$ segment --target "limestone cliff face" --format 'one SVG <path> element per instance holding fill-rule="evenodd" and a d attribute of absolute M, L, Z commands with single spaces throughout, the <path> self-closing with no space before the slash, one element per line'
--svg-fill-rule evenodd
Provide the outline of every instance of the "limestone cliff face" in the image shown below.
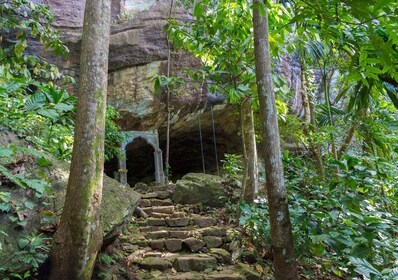
<path fill-rule="evenodd" d="M 156 75 L 166 73 L 168 52 L 166 36 L 164 30 L 169 15 L 171 0 L 113 0 L 112 18 L 114 23 L 111 30 L 109 65 L 109 81 L 108 102 L 120 110 L 122 117 L 120 123 L 125 130 L 142 130 L 159 129 L 164 124 L 166 111 L 162 96 L 154 93 L 153 79 Z M 68 73 L 78 78 L 79 55 L 84 12 L 85 0 L 73 0 L 69 1 L 55 0 L 45 0 L 55 15 L 54 25 L 60 30 L 64 41 L 70 49 L 70 55 L 65 62 L 60 58 L 51 57 L 50 59 Z M 183 94 L 173 98 L 173 104 L 178 107 L 183 106 L 194 107 L 204 102 L 197 87 L 187 84 L 180 90 Z M 172 73 L 182 72 L 182 67 L 194 68 L 200 65 L 199 61 L 188 55 L 172 51 L 171 68 Z M 181 8 L 174 6 L 172 13 L 173 17 L 180 20 L 189 19 L 189 14 Z M 187 108 L 186 112 L 190 112 L 192 108 Z M 33 50 L 37 52 L 43 52 L 39 49 Z"/>
<path fill-rule="evenodd" d="M 165 134 L 167 118 L 166 98 L 165 93 L 155 94 L 153 78 L 159 74 L 166 74 L 167 70 L 168 47 L 164 30 L 170 10 L 171 0 L 113 0 L 112 18 L 113 22 L 111 30 L 109 64 L 108 103 L 118 109 L 121 115 L 119 122 L 123 130 L 159 130 L 160 142 L 164 150 Z M 173 144 L 170 153 L 176 152 L 186 154 L 191 154 L 192 145 L 200 150 L 199 137 L 199 119 L 201 119 L 202 135 L 205 141 L 209 142 L 208 146 L 212 148 L 212 125 L 209 107 L 205 111 L 206 94 L 197 83 L 187 83 L 178 90 L 178 94 L 173 94 L 171 101 L 171 136 Z M 55 15 L 55 26 L 59 29 L 64 41 L 70 50 L 70 54 L 67 60 L 46 56 L 67 73 L 78 79 L 79 57 L 85 0 L 45 0 Z M 239 115 L 233 107 L 223 106 L 215 106 L 214 111 L 214 125 L 217 132 L 217 139 L 219 143 L 224 143 L 219 149 L 220 159 L 225 152 L 234 152 L 240 149 L 239 124 Z M 183 75 L 183 68 L 193 69 L 200 66 L 200 61 L 185 53 L 173 50 L 171 56 L 171 73 Z M 172 17 L 179 20 L 189 20 L 191 15 L 180 7 L 174 5 L 172 12 Z M 42 49 L 38 47 L 32 51 L 44 53 Z M 210 151 L 206 154 L 214 156 L 214 151 Z"/>

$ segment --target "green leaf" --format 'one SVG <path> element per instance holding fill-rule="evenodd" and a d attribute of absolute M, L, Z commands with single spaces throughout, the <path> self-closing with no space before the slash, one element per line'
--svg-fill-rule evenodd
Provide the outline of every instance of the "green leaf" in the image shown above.
<path fill-rule="evenodd" d="M 10 181 L 19 186 L 22 188 L 24 188 L 26 187 L 22 181 L 8 170 L 7 168 L 2 165 L 0 165 L 0 173 L 2 174 L 10 180 Z"/>
<path fill-rule="evenodd" d="M 59 103 L 55 105 L 54 108 L 55 109 L 57 110 L 66 112 L 71 111 L 75 108 L 73 107 L 75 106 L 63 103 Z"/>
<path fill-rule="evenodd" d="M 28 246 L 29 242 L 30 244 L 29 240 L 25 239 L 19 239 L 18 242 L 18 246 L 20 250 L 21 248 L 21 250 L 27 247 L 25 246 Z"/>
<path fill-rule="evenodd" d="M 37 159 L 37 163 L 39 166 L 46 167 L 52 166 L 52 162 L 48 160 L 44 157 L 41 157 Z"/>
<path fill-rule="evenodd" d="M 26 100 L 25 105 L 25 109 L 28 111 L 32 111 L 40 108 L 44 105 L 46 98 L 44 94 L 40 92 L 36 92 L 38 93 L 34 93 L 30 98 Z"/>
<path fill-rule="evenodd" d="M 37 180 L 25 179 L 24 181 L 28 187 L 34 190 L 40 194 L 43 194 L 45 190 L 47 185 L 43 181 Z"/>
<path fill-rule="evenodd" d="M 364 259 L 357 258 L 353 257 L 349 257 L 350 262 L 355 266 L 355 269 L 354 270 L 358 273 L 369 278 L 373 277 L 372 276 L 372 275 L 375 276 L 382 277 L 382 274 L 367 261 Z"/>
<path fill-rule="evenodd" d="M 54 122 L 59 116 L 59 115 L 57 111 L 53 109 L 41 109 L 37 111 L 38 114 L 42 116 L 53 120 Z"/>
<path fill-rule="evenodd" d="M 24 205 L 25 205 L 25 207 L 31 210 L 33 210 L 36 205 L 35 203 L 30 201 L 26 201 Z"/>
<path fill-rule="evenodd" d="M 6 213 L 11 211 L 12 208 L 10 203 L 0 203 L 0 211 L 5 212 L 6 212 Z"/>
<path fill-rule="evenodd" d="M 204 6 L 202 2 L 199 2 L 195 4 L 194 8 L 193 15 L 198 19 L 203 16 Z"/>
<path fill-rule="evenodd" d="M 388 96 L 392 102 L 394 106 L 394 107 L 398 109 L 398 100 L 397 91 L 395 87 L 391 84 L 386 82 L 384 82 L 384 85 Z"/>
<path fill-rule="evenodd" d="M 15 49 L 14 47 L 16 57 L 21 57 L 23 53 L 27 46 L 27 41 L 24 39 L 20 40 L 19 39 L 15 46 Z"/>
<path fill-rule="evenodd" d="M 9 157 L 13 156 L 14 154 L 13 150 L 7 147 L 1 146 L 0 147 L 0 158 Z"/>

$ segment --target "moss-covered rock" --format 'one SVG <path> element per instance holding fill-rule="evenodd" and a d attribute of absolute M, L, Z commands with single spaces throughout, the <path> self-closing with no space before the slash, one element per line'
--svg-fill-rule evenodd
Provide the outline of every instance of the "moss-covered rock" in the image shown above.
<path fill-rule="evenodd" d="M 242 263 L 238 263 L 235 267 L 236 272 L 243 276 L 248 280 L 259 280 L 261 279 L 261 275 L 251 267 L 248 265 Z"/>
<path fill-rule="evenodd" d="M 190 173 L 186 175 L 181 179 L 177 181 L 174 195 L 173 200 L 175 203 L 186 204 L 194 204 L 201 203 L 205 206 L 218 207 L 224 206 L 225 199 L 225 195 L 222 190 L 222 183 L 223 179 L 218 176 L 199 173 Z"/>
<path fill-rule="evenodd" d="M 23 252 L 28 251 L 31 243 L 25 244 L 28 237 L 45 231 L 50 238 L 61 215 L 66 192 L 66 187 L 69 174 L 69 164 L 58 160 L 48 154 L 43 153 L 51 165 L 46 167 L 37 165 L 38 158 L 28 153 L 18 153 L 12 158 L 12 162 L 8 162 L 3 157 L 2 165 L 12 172 L 20 174 L 27 178 L 48 181 L 50 187 L 48 191 L 40 195 L 31 188 L 23 189 L 10 182 L 5 176 L 1 177 L 0 191 L 10 195 L 14 208 L 8 212 L 0 212 L 0 277 L 2 268 L 15 272 L 23 271 L 29 269 L 32 264 L 27 264 L 19 260 L 24 257 Z M 100 222 L 104 238 L 104 243 L 109 243 L 120 234 L 129 221 L 140 199 L 140 195 L 130 188 L 104 175 L 102 202 L 100 212 L 101 218 Z M 34 148 L 31 144 L 11 133 L 6 131 L 0 131 L 0 145 L 5 146 L 9 143 L 8 139 L 12 139 L 12 143 L 25 148 Z"/>

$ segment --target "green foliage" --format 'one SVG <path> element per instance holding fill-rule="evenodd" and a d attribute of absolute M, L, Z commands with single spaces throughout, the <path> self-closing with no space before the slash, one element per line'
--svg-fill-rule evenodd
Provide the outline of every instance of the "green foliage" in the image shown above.
<path fill-rule="evenodd" d="M 121 156 L 120 146 L 124 139 L 119 126 L 115 122 L 119 116 L 119 115 L 116 109 L 108 105 L 106 112 L 105 135 L 105 160 L 109 160 L 115 157 Z"/>
<path fill-rule="evenodd" d="M 155 93 L 159 93 L 162 89 L 166 87 L 172 92 L 173 92 L 179 88 L 182 84 L 183 82 L 181 78 L 180 77 L 172 76 L 169 77 L 164 75 L 158 75 L 153 78 L 154 83 Z"/>
<path fill-rule="evenodd" d="M 38 269 L 40 265 L 46 260 L 49 249 L 47 242 L 51 239 L 45 237 L 41 234 L 37 235 L 36 234 L 32 234 L 25 237 L 26 238 L 21 238 L 18 242 L 19 250 L 12 259 L 17 258 L 21 262 L 31 265 L 34 269 Z"/>
<path fill-rule="evenodd" d="M 397 220 L 398 192 L 397 186 L 398 170 L 396 163 L 392 164 L 382 158 L 344 156 L 343 160 L 332 162 L 340 167 L 340 173 L 338 178 L 330 178 L 326 181 L 320 181 L 314 180 L 313 168 L 303 159 L 291 156 L 285 155 L 287 183 L 289 190 L 290 210 L 294 233 L 296 250 L 301 262 L 310 264 L 315 261 L 322 264 L 325 271 L 330 271 L 339 276 L 343 276 L 359 274 L 372 279 L 394 279 L 395 268 L 398 260 Z M 244 228 L 261 247 L 269 248 L 269 221 L 267 205 L 265 199 L 252 206 L 245 205 L 241 206 L 242 216 L 240 221 Z"/>
<path fill-rule="evenodd" d="M 9 263 L 18 264 L 22 263 L 30 265 L 33 268 L 29 271 L 18 273 L 14 271 L 8 271 L 7 267 L 0 267 L 0 274 L 4 280 L 15 279 L 30 279 L 30 277 L 37 275 L 38 269 L 42 263 L 46 260 L 49 250 L 49 244 L 50 238 L 45 237 L 41 234 L 30 234 L 18 240 L 19 251 L 15 252 L 12 256 L 10 256 L 8 261 Z"/>
<path fill-rule="evenodd" d="M 187 7 L 191 9 L 196 20 L 182 23 L 174 20 L 170 20 L 167 32 L 175 47 L 186 50 L 202 60 L 203 67 L 187 73 L 197 82 L 206 84 L 211 93 L 217 92 L 225 95 L 230 103 L 236 104 L 241 102 L 246 96 L 255 96 L 256 85 L 255 80 L 251 11 L 251 1 L 241 0 L 234 1 L 224 0 L 220 1 L 206 0 L 207 1 L 184 2 Z M 273 24 L 271 32 L 271 45 L 276 55 L 280 55 L 279 49 L 287 37 L 289 15 L 282 5 L 271 2 L 275 12 L 270 15 L 270 20 Z M 282 85 L 276 90 L 279 94 L 279 89 L 283 89 Z M 283 104 L 281 103 L 278 109 L 283 109 Z"/>
<path fill-rule="evenodd" d="M 264 248 L 270 250 L 271 241 L 270 232 L 269 214 L 265 199 L 256 199 L 254 205 L 242 204 L 240 205 L 241 215 L 239 220 L 239 224 L 243 227 L 243 229 L 251 238 L 253 242 L 257 248 Z"/>
<path fill-rule="evenodd" d="M 369 263 L 366 260 L 358 258 L 350 257 L 350 262 L 355 268 L 354 270 L 359 274 L 364 276 L 368 278 L 368 279 L 381 280 L 381 279 L 386 280 L 392 280 L 397 278 L 398 276 L 398 267 L 397 267 L 393 269 L 384 269 L 380 271 Z"/>
<path fill-rule="evenodd" d="M 242 157 L 241 155 L 233 154 L 224 154 L 224 158 L 225 159 L 221 160 L 222 164 L 222 169 L 224 174 L 228 179 L 232 179 L 235 178 L 243 171 L 242 166 Z"/>
<path fill-rule="evenodd" d="M 63 159 L 69 159 L 72 142 L 74 110 L 76 98 L 68 95 L 62 86 L 74 81 L 71 77 L 63 75 L 55 65 L 50 64 L 42 58 L 31 54 L 27 51 L 28 45 L 32 40 L 38 40 L 47 48 L 53 50 L 55 54 L 67 55 L 68 51 L 61 41 L 58 33 L 51 24 L 53 19 L 52 15 L 46 5 L 37 4 L 24 0 L 11 0 L 0 4 L 0 29 L 2 41 L 0 53 L 0 125 L 15 132 L 20 136 L 26 137 L 40 147 Z"/>
<path fill-rule="evenodd" d="M 103 253 L 99 254 L 99 261 L 103 264 L 104 264 L 108 266 L 110 266 L 116 263 L 116 262 L 112 257 L 107 254 Z"/>

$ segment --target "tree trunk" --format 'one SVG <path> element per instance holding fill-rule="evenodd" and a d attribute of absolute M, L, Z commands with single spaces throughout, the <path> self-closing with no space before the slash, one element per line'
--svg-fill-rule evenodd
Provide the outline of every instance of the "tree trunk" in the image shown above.
<path fill-rule="evenodd" d="M 263 141 L 264 145 L 263 152 L 267 177 L 266 181 L 270 218 L 272 247 L 274 260 L 275 275 L 275 279 L 280 280 L 285 280 L 298 279 L 297 273 L 296 262 L 294 256 L 293 238 L 286 194 L 280 146 L 279 132 L 276 108 L 276 104 L 271 76 L 271 65 L 268 35 L 268 14 L 267 9 L 263 1 L 257 0 L 253 0 L 255 6 L 253 10 L 254 42 L 256 74 L 258 92 L 260 103 L 260 114 L 263 127 Z M 260 8 L 265 11 L 261 16 Z"/>
<path fill-rule="evenodd" d="M 242 102 L 241 109 L 241 118 L 242 134 L 244 153 L 244 168 L 243 189 L 242 196 L 244 201 L 248 203 L 253 203 L 255 196 L 258 192 L 258 179 L 257 156 L 256 141 L 255 137 L 254 122 L 253 114 L 252 105 L 253 98 L 249 97 Z"/>
<path fill-rule="evenodd" d="M 50 253 L 51 267 L 50 280 L 64 280 L 77 279 L 81 280 L 90 279 L 97 254 L 102 242 L 102 235 L 99 223 L 99 210 L 102 194 L 104 151 L 105 112 L 106 106 L 109 39 L 111 0 L 86 0 L 81 54 L 77 114 L 72 159 L 66 197 L 59 227 L 55 235 L 52 249 Z"/>
<path fill-rule="evenodd" d="M 309 96 L 305 86 L 306 79 L 305 74 L 305 68 L 304 63 L 300 58 L 301 70 L 301 89 L 302 101 L 304 110 L 303 127 L 303 131 L 309 142 L 309 149 L 313 156 L 315 160 L 315 164 L 317 169 L 318 176 L 324 177 L 324 168 L 322 158 L 321 150 L 319 144 L 314 143 L 310 134 L 310 132 L 315 132 L 316 128 L 316 124 L 313 110 L 311 109 L 311 105 L 310 96 Z"/>
<path fill-rule="evenodd" d="M 348 131 L 346 136 L 343 141 L 342 145 L 339 150 L 338 153 L 338 158 L 340 159 L 347 151 L 354 137 L 355 133 L 356 130 L 359 124 L 359 120 L 355 120 L 352 125 Z"/>

